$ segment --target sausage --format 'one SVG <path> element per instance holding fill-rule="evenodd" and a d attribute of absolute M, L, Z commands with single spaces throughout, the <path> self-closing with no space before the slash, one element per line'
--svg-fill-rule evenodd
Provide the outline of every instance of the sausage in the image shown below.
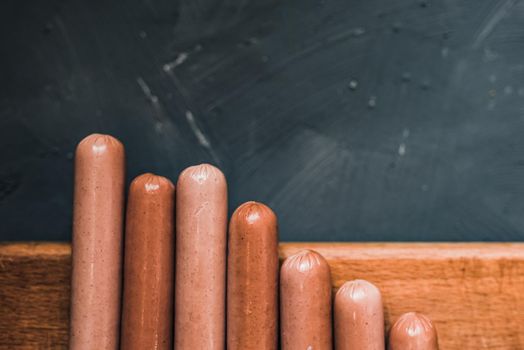
<path fill-rule="evenodd" d="M 126 217 L 126 227 L 124 261 L 124 279 L 121 342 L 121 348 L 126 350 L 159 349 L 172 349 L 173 315 L 174 249 L 174 186 L 171 181 L 166 178 L 151 174 L 143 174 L 134 179 L 129 189 Z"/>
<path fill-rule="evenodd" d="M 281 344 L 281 350 L 304 350 L 308 349 L 323 350 L 332 350 L 331 301 L 331 278 L 329 266 L 324 258 L 319 253 L 309 250 L 305 250 L 287 258 L 281 267 L 280 276 Z"/>
<path fill-rule="evenodd" d="M 232 215 L 229 228 L 227 302 L 227 350 L 249 350 L 253 349 L 276 350 L 278 343 L 278 272 L 279 268 L 277 219 L 272 210 L 263 204 L 255 202 L 247 202 L 238 207 Z"/>
<path fill-rule="evenodd" d="M 439 350 L 437 333 L 436 329 L 429 318 L 423 314 L 412 312 L 401 315 L 400 317 L 391 328 L 389 336 L 388 349 L 393 350 Z"/>
<path fill-rule="evenodd" d="M 334 311 L 335 315 L 335 350 L 384 350 L 385 346 L 384 329 L 384 321 L 383 308 L 381 294 L 378 288 L 368 281 L 362 280 L 346 281 L 336 294 Z"/>
<path fill-rule="evenodd" d="M 70 350 L 86 349 L 106 350 L 118 348 L 120 310 L 123 221 L 125 164 L 124 147 L 117 139 L 108 135 L 92 134 L 81 141 L 76 150 L 75 163 L 73 218 L 71 296 L 70 321 Z"/>
<path fill-rule="evenodd" d="M 225 178 L 220 170 L 210 164 L 203 164 L 185 169 L 180 175 L 177 184 L 176 209 L 176 266 L 175 289 L 175 350 L 206 350 L 225 349 L 225 304 L 227 224 L 227 186 Z"/>

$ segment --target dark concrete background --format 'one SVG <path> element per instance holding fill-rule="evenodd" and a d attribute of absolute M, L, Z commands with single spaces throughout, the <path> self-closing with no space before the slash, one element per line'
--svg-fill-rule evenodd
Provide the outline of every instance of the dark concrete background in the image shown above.
<path fill-rule="evenodd" d="M 0 240 L 68 240 L 70 236 L 72 192 L 72 151 L 79 140 L 91 132 L 111 133 L 121 139 L 127 147 L 128 179 L 148 170 L 175 180 L 183 167 L 204 161 L 220 165 L 230 182 L 230 211 L 243 201 L 254 199 L 268 203 L 279 216 L 282 240 L 523 240 L 524 227 L 524 2 L 515 0 L 488 1 L 424 0 L 287 0 L 283 1 L 143 0 L 113 1 L 97 0 L 0 1 Z"/>

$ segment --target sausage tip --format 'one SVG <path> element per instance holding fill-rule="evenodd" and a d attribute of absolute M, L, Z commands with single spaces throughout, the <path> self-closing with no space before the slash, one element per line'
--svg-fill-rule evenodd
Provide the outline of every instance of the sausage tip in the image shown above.
<path fill-rule="evenodd" d="M 138 191 L 146 193 L 153 194 L 165 190 L 171 193 L 174 189 L 174 185 L 170 180 L 165 177 L 157 175 L 150 173 L 146 173 L 136 177 L 132 182 L 130 187 L 130 191 Z"/>
<path fill-rule="evenodd" d="M 296 270 L 300 272 L 309 272 L 316 269 L 320 267 L 329 267 L 327 263 L 323 257 L 318 252 L 311 250 L 306 249 L 299 252 L 287 258 L 284 262 L 281 269 L 282 271 L 291 270 Z"/>
<path fill-rule="evenodd" d="M 390 336 L 394 337 L 398 334 L 404 334 L 404 336 L 415 337 L 422 337 L 426 338 L 437 339 L 437 334 L 436 329 L 429 318 L 423 314 L 414 312 L 409 312 L 400 316 L 399 318 L 392 327 Z"/>
<path fill-rule="evenodd" d="M 187 168 L 181 173 L 179 177 L 179 181 L 191 180 L 199 184 L 203 184 L 205 182 L 211 181 L 225 183 L 225 177 L 221 170 L 211 164 L 203 163 L 203 164 L 191 166 Z"/>
<path fill-rule="evenodd" d="M 336 299 L 342 299 L 356 303 L 364 303 L 368 300 L 376 300 L 381 301 L 381 294 L 379 290 L 376 286 L 369 282 L 364 280 L 356 279 L 358 280 L 349 281 L 345 282 L 336 293 Z"/>
<path fill-rule="evenodd" d="M 276 216 L 272 210 L 267 206 L 261 203 L 253 201 L 249 201 L 244 203 L 237 208 L 233 214 L 232 219 L 243 221 L 248 224 L 256 224 L 262 221 L 268 220 L 272 222 L 276 222 Z"/>
<path fill-rule="evenodd" d="M 80 141 L 77 147 L 76 152 L 77 156 L 86 153 L 90 153 L 94 155 L 100 155 L 105 154 L 112 150 L 118 152 L 123 152 L 124 147 L 122 143 L 116 138 L 110 135 L 94 133 L 94 134 L 89 135 Z"/>

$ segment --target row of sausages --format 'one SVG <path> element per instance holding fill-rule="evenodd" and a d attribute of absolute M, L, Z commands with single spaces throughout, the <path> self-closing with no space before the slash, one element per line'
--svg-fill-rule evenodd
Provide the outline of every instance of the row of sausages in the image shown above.
<path fill-rule="evenodd" d="M 277 349 L 279 345 L 286 350 L 314 350 L 333 349 L 333 342 L 337 350 L 385 350 L 383 305 L 380 291 L 372 284 L 363 280 L 347 281 L 336 293 L 333 306 L 330 268 L 325 259 L 317 252 L 306 250 L 287 258 L 279 269 L 277 219 L 272 210 L 264 204 L 253 202 L 244 203 L 234 211 L 228 226 L 227 217 L 227 183 L 221 170 L 206 164 L 190 167 L 180 174 L 176 187 L 166 178 L 151 174 L 144 174 L 134 179 L 129 188 L 127 205 L 124 216 L 125 158 L 123 144 L 109 135 L 92 134 L 81 141 L 76 149 L 72 258 L 70 349 L 141 349 L 213 350 L 218 349 Z M 394 350 L 438 350 L 436 331 L 429 319 L 422 314 L 408 313 L 400 317 L 390 331 L 388 348 Z"/>

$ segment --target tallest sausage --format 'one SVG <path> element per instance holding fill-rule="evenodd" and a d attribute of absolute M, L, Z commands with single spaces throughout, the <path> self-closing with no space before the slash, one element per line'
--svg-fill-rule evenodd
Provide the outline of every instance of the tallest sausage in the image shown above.
<path fill-rule="evenodd" d="M 202 164 L 188 168 L 180 174 L 177 184 L 176 209 L 176 263 L 175 286 L 175 350 L 223 350 L 225 345 L 225 293 L 227 210 L 227 186 L 225 178 L 220 170 L 208 164 Z"/>
<path fill-rule="evenodd" d="M 120 306 L 124 191 L 125 162 L 123 145 L 116 139 L 108 135 L 93 134 L 81 141 L 77 147 L 75 159 L 75 175 L 72 256 L 70 350 L 106 350 L 118 348 L 118 338 Z"/>

